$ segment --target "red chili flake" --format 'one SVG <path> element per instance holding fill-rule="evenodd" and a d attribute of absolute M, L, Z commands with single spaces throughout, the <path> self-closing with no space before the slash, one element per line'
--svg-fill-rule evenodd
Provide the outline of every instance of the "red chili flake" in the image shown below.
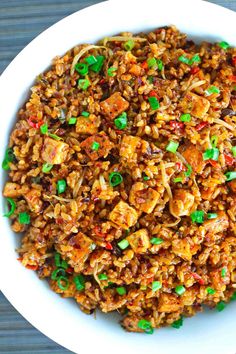
<path fill-rule="evenodd" d="M 23 258 L 24 257 L 20 257 L 16 259 L 19 261 L 22 262 Z"/>
<path fill-rule="evenodd" d="M 99 82 L 100 84 L 104 84 L 105 82 L 105 78 L 102 78 Z"/>
<path fill-rule="evenodd" d="M 108 241 L 105 247 L 107 250 L 113 250 L 113 247 L 111 243 L 109 242 Z"/>
<path fill-rule="evenodd" d="M 235 67 L 236 65 L 236 56 L 232 57 L 232 63 Z"/>
<path fill-rule="evenodd" d="M 26 268 L 32 270 L 37 270 L 38 269 L 38 265 L 26 265 Z"/>
<path fill-rule="evenodd" d="M 33 116 L 30 116 L 28 120 L 27 121 L 30 126 L 36 129 L 39 129 L 40 127 L 43 123 L 43 121 L 41 120 L 39 121 L 37 117 Z"/>
<path fill-rule="evenodd" d="M 174 121 L 170 121 L 170 125 L 172 129 L 184 129 L 184 127 L 185 127 L 183 122 Z"/>
<path fill-rule="evenodd" d="M 197 74 L 200 70 L 201 69 L 197 66 L 193 67 L 192 67 L 190 71 L 190 74 L 193 75 Z"/>
<path fill-rule="evenodd" d="M 96 196 L 93 200 L 95 203 L 99 201 L 100 199 L 97 197 Z"/>
<path fill-rule="evenodd" d="M 224 154 L 225 161 L 227 165 L 232 166 L 234 164 L 235 160 L 235 158 L 226 154 Z"/>
<path fill-rule="evenodd" d="M 182 162 L 176 162 L 176 167 L 178 171 L 186 171 L 187 169 L 183 164 Z"/>
<path fill-rule="evenodd" d="M 69 274 L 73 274 L 74 270 L 72 267 L 68 267 L 66 270 L 67 273 Z"/>
<path fill-rule="evenodd" d="M 63 218 L 59 217 L 56 219 L 56 224 L 60 225 L 63 224 L 64 221 Z"/>
<path fill-rule="evenodd" d="M 146 70 L 147 68 L 148 70 L 148 65 L 146 61 L 144 61 L 141 65 L 142 68 Z"/>
<path fill-rule="evenodd" d="M 213 160 L 209 159 L 211 160 L 208 160 L 206 161 L 212 165 L 212 167 L 216 168 L 220 166 L 219 165 L 217 161 Z"/>
<path fill-rule="evenodd" d="M 152 281 L 153 283 L 154 277 L 153 275 L 152 277 L 147 279 L 147 284 L 151 283 Z"/>
<path fill-rule="evenodd" d="M 195 280 L 197 280 L 200 285 L 204 285 L 205 283 L 201 276 L 194 272 L 192 273 L 191 274 Z"/>
<path fill-rule="evenodd" d="M 106 237 L 106 234 L 102 232 L 101 231 L 101 227 L 97 225 L 97 226 L 94 227 L 94 232 L 96 235 L 96 236 L 104 238 Z"/>
<path fill-rule="evenodd" d="M 149 97 L 157 97 L 155 98 L 159 99 L 159 97 L 156 92 L 155 90 L 151 90 L 149 94 Z"/>
<path fill-rule="evenodd" d="M 208 126 L 208 122 L 202 122 L 198 124 L 195 128 L 197 131 L 200 131 L 207 126 Z"/>
<path fill-rule="evenodd" d="M 236 75 L 233 75 L 228 78 L 233 82 L 236 82 Z"/>

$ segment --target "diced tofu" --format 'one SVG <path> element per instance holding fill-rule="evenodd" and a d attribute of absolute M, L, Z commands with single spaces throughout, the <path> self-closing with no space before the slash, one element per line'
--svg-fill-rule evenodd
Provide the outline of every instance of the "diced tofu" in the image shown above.
<path fill-rule="evenodd" d="M 205 163 L 203 159 L 203 155 L 201 150 L 196 146 L 192 144 L 187 145 L 182 153 L 183 156 L 186 160 L 191 166 L 195 173 L 201 173 L 205 165 Z"/>
<path fill-rule="evenodd" d="M 136 223 L 138 219 L 138 215 L 137 211 L 128 204 L 122 201 L 120 201 L 114 208 L 109 215 L 109 219 L 114 223 L 124 229 L 127 229 L 131 227 Z"/>
<path fill-rule="evenodd" d="M 60 245 L 61 249 L 60 250 L 62 253 L 66 252 L 66 254 L 69 258 L 68 262 L 71 266 L 76 268 L 76 271 L 83 268 L 83 265 L 92 251 L 92 247 L 90 246 L 94 243 L 93 242 L 90 238 L 80 231 L 79 233 L 71 237 L 68 242 L 68 245 Z"/>
<path fill-rule="evenodd" d="M 42 159 L 48 163 L 51 164 L 60 164 L 64 162 L 66 160 L 69 149 L 69 145 L 61 141 L 57 141 L 51 138 L 47 137 L 44 140 L 44 142 L 42 150 Z"/>
<path fill-rule="evenodd" d="M 110 151 L 114 146 L 114 144 L 109 140 L 108 136 L 104 133 L 101 133 L 94 135 L 86 139 L 80 144 L 81 148 L 83 148 L 91 160 L 96 160 L 102 157 L 107 157 Z M 96 148 L 96 143 L 100 144 Z"/>
<path fill-rule="evenodd" d="M 158 301 L 158 311 L 161 312 L 165 312 L 169 313 L 178 311 L 183 307 L 181 304 L 181 300 L 174 295 L 170 294 L 160 294 Z"/>
<path fill-rule="evenodd" d="M 233 181 L 228 182 L 228 184 L 231 190 L 235 193 L 236 193 L 236 180 L 231 180 Z"/>
<path fill-rule="evenodd" d="M 133 64 L 129 70 L 129 73 L 134 75 L 138 77 L 139 76 L 142 74 L 142 67 L 136 64 Z"/>
<path fill-rule="evenodd" d="M 21 186 L 15 183 L 9 182 L 8 181 L 5 185 L 3 192 L 3 196 L 6 197 L 12 198 L 16 198 L 20 196 L 21 196 L 22 193 Z"/>
<path fill-rule="evenodd" d="M 223 232 L 228 228 L 229 224 L 228 217 L 225 212 L 221 211 L 219 211 L 218 213 L 217 211 L 217 216 L 215 219 L 211 219 L 204 222 L 203 226 L 206 233 L 211 233 L 215 234 L 218 233 Z"/>
<path fill-rule="evenodd" d="M 215 190 L 215 187 L 209 187 L 205 189 L 202 189 L 201 191 L 201 195 L 202 199 L 207 200 L 211 200 L 212 197 Z"/>
<path fill-rule="evenodd" d="M 190 288 L 186 289 L 185 293 L 182 295 L 181 296 L 181 300 L 183 305 L 186 306 L 192 306 L 194 302 L 196 299 L 196 298 L 198 291 L 195 286 Z"/>
<path fill-rule="evenodd" d="M 198 95 L 191 92 L 188 92 L 184 97 L 181 103 L 181 106 L 184 112 L 186 112 L 190 113 L 194 116 L 198 118 L 203 118 L 208 111 L 210 107 L 210 103 L 207 99 L 203 97 Z"/>
<path fill-rule="evenodd" d="M 160 194 L 156 191 L 154 189 L 145 187 L 144 183 L 140 182 L 136 182 L 132 187 L 130 192 L 129 199 L 130 203 L 136 207 L 136 209 L 138 209 L 148 214 L 150 214 L 154 209 L 160 197 Z"/>
<path fill-rule="evenodd" d="M 185 239 L 177 239 L 172 241 L 172 250 L 174 254 L 178 256 L 187 261 L 189 261 L 191 260 L 193 255 L 191 251 L 191 246 L 187 238 L 183 238 Z"/>
<path fill-rule="evenodd" d="M 145 253 L 151 245 L 149 239 L 148 233 L 146 229 L 141 229 L 133 233 L 127 237 L 126 238 L 135 253 L 140 254 Z"/>
<path fill-rule="evenodd" d="M 121 142 L 120 151 L 120 155 L 122 162 L 131 163 L 136 163 L 138 158 L 138 150 L 141 149 L 142 141 L 142 139 L 138 137 L 130 136 L 131 135 L 127 136 L 124 136 Z"/>
<path fill-rule="evenodd" d="M 123 112 L 128 109 L 129 105 L 129 102 L 124 99 L 119 92 L 116 92 L 113 94 L 108 98 L 104 101 L 100 103 L 101 108 L 101 112 L 106 116 L 111 119 L 113 119 L 115 118 Z"/>
<path fill-rule="evenodd" d="M 76 125 L 76 133 L 81 134 L 88 134 L 92 135 L 97 133 L 98 132 L 98 128 L 100 125 L 100 118 L 92 114 L 91 113 L 89 117 L 82 117 L 84 116 L 78 117 Z"/>
<path fill-rule="evenodd" d="M 32 189 L 24 195 L 25 198 L 29 206 L 30 210 L 36 213 L 39 213 L 41 210 L 43 203 L 40 199 L 41 193 L 39 190 L 35 189 Z"/>
<path fill-rule="evenodd" d="M 172 210 L 175 215 L 180 216 L 189 215 L 191 209 L 194 203 L 194 196 L 190 193 L 187 191 L 183 189 L 179 189 L 174 191 L 173 199 L 170 203 L 170 206 Z"/>

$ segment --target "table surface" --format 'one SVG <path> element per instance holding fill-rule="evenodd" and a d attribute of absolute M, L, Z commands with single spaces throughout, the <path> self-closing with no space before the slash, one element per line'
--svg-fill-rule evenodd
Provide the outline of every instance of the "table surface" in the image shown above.
<path fill-rule="evenodd" d="M 0 74 L 19 51 L 41 32 L 62 18 L 87 6 L 100 2 L 102 0 L 6 0 L 0 0 Z M 12 306 L 0 291 L 0 354 L 16 353 L 33 354 L 54 354 L 59 353 L 61 354 L 72 353 L 52 341 L 38 331 L 25 320 Z M 211 2 L 221 5 L 236 11 L 236 0 L 211 0 Z"/>

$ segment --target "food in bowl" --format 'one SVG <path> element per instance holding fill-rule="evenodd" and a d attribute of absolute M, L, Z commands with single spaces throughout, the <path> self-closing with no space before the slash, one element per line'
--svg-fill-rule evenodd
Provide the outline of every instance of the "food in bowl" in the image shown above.
<path fill-rule="evenodd" d="M 117 311 L 122 315 L 122 326 L 128 331 L 152 333 L 154 328 L 171 325 L 176 328 L 181 327 L 184 316 L 192 316 L 205 305 L 223 310 L 227 302 L 235 297 L 236 279 L 236 240 L 235 236 L 236 162 L 236 50 L 225 42 L 196 44 L 173 26 L 135 35 L 128 33 L 106 38 L 96 45 L 81 44 L 68 51 L 64 56 L 55 58 L 50 69 L 38 76 L 28 100 L 19 111 L 17 121 L 11 134 L 3 165 L 9 176 L 2 193 L 10 205 L 5 215 L 11 219 L 13 231 L 23 233 L 18 259 L 24 266 L 37 272 L 39 277 L 48 279 L 51 289 L 65 297 L 74 298 L 84 312 L 90 314 L 98 308 L 104 312 Z"/>

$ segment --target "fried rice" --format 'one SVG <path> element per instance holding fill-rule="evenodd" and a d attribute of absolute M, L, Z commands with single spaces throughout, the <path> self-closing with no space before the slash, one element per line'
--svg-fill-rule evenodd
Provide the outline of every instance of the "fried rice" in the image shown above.
<path fill-rule="evenodd" d="M 81 310 L 89 314 L 98 309 L 104 312 L 118 311 L 122 317 L 121 324 L 128 331 L 152 333 L 154 328 L 166 326 L 181 327 L 184 316 L 193 316 L 205 306 L 221 310 L 235 296 L 236 282 L 236 157 L 236 49 L 229 46 L 227 42 L 197 44 L 171 25 L 147 33 L 122 33 L 118 36 L 105 38 L 96 45 L 83 44 L 76 46 L 61 57 L 56 57 L 47 71 L 38 76 L 27 101 L 19 111 L 3 164 L 9 175 L 2 194 L 10 204 L 6 216 L 10 218 L 12 231 L 23 234 L 18 252 L 20 261 L 24 266 L 37 272 L 40 279 L 46 278 L 52 290 L 66 298 L 74 298 Z"/>

